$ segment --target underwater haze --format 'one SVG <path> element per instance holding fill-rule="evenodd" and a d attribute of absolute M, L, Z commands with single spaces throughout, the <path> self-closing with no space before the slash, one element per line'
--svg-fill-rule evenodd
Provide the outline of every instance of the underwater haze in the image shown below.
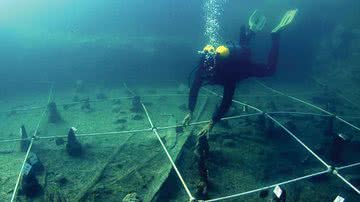
<path fill-rule="evenodd" d="M 1 25 L 0 41 L 2 45 L 1 75 L 2 79 L 55 80 L 61 81 L 79 79 L 87 79 L 116 80 L 120 78 L 135 78 L 150 79 L 156 75 L 173 79 L 184 79 L 197 62 L 196 52 L 207 43 L 204 37 L 204 14 L 203 5 L 205 1 L 195 1 L 155 0 L 150 2 L 143 0 L 131 0 L 108 1 L 86 0 L 72 1 L 68 0 L 60 1 L 32 0 L 27 1 L 15 0 L 2 0 L 0 19 Z M 269 19 L 264 31 L 255 41 L 254 55 L 263 58 L 269 48 L 268 33 L 280 18 L 282 13 L 290 8 L 298 8 L 300 12 L 296 24 L 287 31 L 282 42 L 282 59 L 280 63 L 281 73 L 289 69 L 294 70 L 299 73 L 308 72 L 314 57 L 314 50 L 322 35 L 326 34 L 338 24 L 349 20 L 351 15 L 356 15 L 356 10 L 359 6 L 357 1 L 297 1 L 281 0 L 277 1 L 265 0 L 248 1 L 242 0 L 229 0 L 222 6 L 221 25 L 220 34 L 224 41 L 232 40 L 237 42 L 240 26 L 247 23 L 248 18 L 254 9 L 260 9 Z"/>
<path fill-rule="evenodd" d="M 346 202 L 360 201 L 360 0 L 35 0 L 0 0 L 0 201 L 69 202 L 97 201 L 148 202 L 200 201 L 293 202 L 323 201 Z"/>

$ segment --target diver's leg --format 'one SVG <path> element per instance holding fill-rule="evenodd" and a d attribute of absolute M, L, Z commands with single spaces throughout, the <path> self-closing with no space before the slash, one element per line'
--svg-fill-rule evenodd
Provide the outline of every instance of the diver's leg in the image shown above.
<path fill-rule="evenodd" d="M 278 63 L 279 52 L 280 44 L 280 33 L 272 33 L 271 36 L 272 44 L 268 57 L 268 64 L 267 64 L 271 72 L 274 73 L 276 69 L 276 67 Z"/>
<path fill-rule="evenodd" d="M 231 81 L 224 85 L 224 91 L 222 100 L 220 106 L 215 112 L 213 115 L 212 121 L 213 123 L 214 124 L 220 120 L 228 111 L 231 105 L 232 101 L 236 86 L 236 81 Z"/>
<path fill-rule="evenodd" d="M 272 41 L 272 45 L 270 51 L 268 55 L 268 60 L 267 64 L 256 63 L 252 63 L 250 66 L 249 71 L 249 76 L 261 77 L 270 76 L 274 74 L 276 70 L 278 62 L 279 53 L 280 41 L 280 34 L 278 33 L 272 33 L 271 35 Z"/>

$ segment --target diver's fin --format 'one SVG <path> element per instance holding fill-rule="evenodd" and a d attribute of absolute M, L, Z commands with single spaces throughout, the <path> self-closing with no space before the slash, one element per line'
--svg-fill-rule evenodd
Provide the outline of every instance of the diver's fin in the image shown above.
<path fill-rule="evenodd" d="M 274 33 L 284 29 L 285 27 L 291 23 L 296 15 L 298 10 L 296 9 L 291 10 L 287 11 L 281 20 L 278 26 L 277 26 L 271 31 Z"/>
<path fill-rule="evenodd" d="M 252 32 L 257 32 L 262 30 L 266 22 L 266 20 L 265 16 L 260 14 L 257 9 L 252 14 L 249 19 L 249 24 L 250 30 L 254 31 Z"/>

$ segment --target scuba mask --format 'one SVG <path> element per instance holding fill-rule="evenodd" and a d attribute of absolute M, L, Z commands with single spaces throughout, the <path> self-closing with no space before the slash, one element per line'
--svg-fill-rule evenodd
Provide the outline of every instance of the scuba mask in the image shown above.
<path fill-rule="evenodd" d="M 221 59 L 225 59 L 229 57 L 230 53 L 230 51 L 228 47 L 223 45 L 220 46 L 215 49 L 215 47 L 211 45 L 206 45 L 203 49 L 203 51 L 199 51 L 199 53 L 203 55 L 204 62 L 204 66 L 208 71 L 212 71 L 216 66 L 216 62 L 217 58 Z"/>
<path fill-rule="evenodd" d="M 206 45 L 203 49 L 204 50 L 197 52 L 203 56 L 203 66 L 206 70 L 206 72 L 212 72 L 216 66 L 216 56 L 217 54 L 215 50 L 214 46 L 210 45 Z"/>

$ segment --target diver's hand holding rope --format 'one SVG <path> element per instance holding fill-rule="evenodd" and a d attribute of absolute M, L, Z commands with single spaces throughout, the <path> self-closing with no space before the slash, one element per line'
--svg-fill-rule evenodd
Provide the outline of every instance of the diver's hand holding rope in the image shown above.
<path fill-rule="evenodd" d="M 184 119 L 182 123 L 183 127 L 185 127 L 189 125 L 192 118 L 192 114 L 193 113 L 189 112 Z"/>
<path fill-rule="evenodd" d="M 208 135 L 211 131 L 214 125 L 214 122 L 213 121 L 209 121 L 211 122 L 209 123 L 201 129 L 201 130 L 198 134 L 199 137 L 204 135 Z"/>

